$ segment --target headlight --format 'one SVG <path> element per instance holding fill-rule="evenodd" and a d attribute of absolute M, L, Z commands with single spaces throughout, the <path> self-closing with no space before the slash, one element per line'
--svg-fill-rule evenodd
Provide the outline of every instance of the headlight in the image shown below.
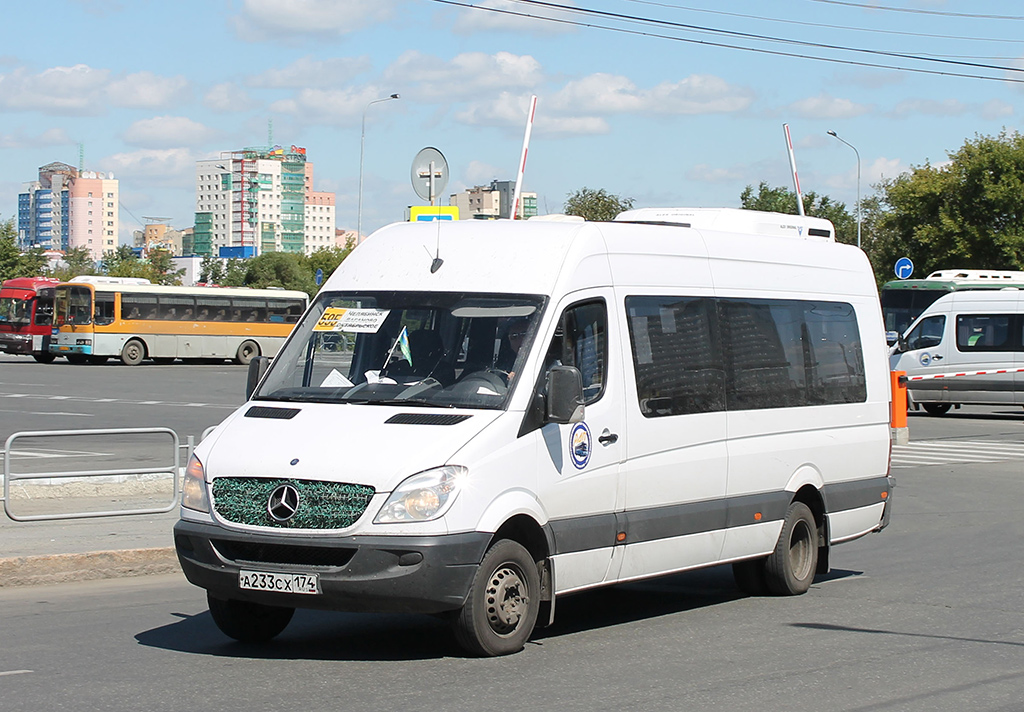
<path fill-rule="evenodd" d="M 468 468 L 451 465 L 426 471 L 408 478 L 394 490 L 375 518 L 374 523 L 415 522 L 433 520 L 444 514 L 454 501 L 458 494 L 461 482 L 468 474 Z"/>
<path fill-rule="evenodd" d="M 200 461 L 193 455 L 190 459 L 186 468 L 182 489 L 182 507 L 202 512 L 208 513 L 210 508 L 205 478 L 205 471 Z"/>

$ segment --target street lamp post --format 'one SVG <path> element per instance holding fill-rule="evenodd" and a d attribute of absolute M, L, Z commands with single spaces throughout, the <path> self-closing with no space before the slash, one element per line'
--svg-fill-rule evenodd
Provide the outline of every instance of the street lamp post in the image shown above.
<path fill-rule="evenodd" d="M 374 104 L 399 99 L 400 95 L 396 93 L 384 98 L 371 101 L 366 106 L 362 114 L 360 149 L 359 177 L 358 194 L 357 223 L 357 233 L 356 240 L 361 239 L 361 225 L 362 203 L 363 179 L 363 167 L 365 132 L 365 122 L 368 109 Z"/>
<path fill-rule="evenodd" d="M 861 229 L 862 219 L 860 193 L 861 169 L 861 161 L 859 151 L 851 144 L 842 138 L 833 130 L 828 130 L 827 134 L 833 137 L 854 150 L 857 160 L 857 247 L 861 248 Z"/>

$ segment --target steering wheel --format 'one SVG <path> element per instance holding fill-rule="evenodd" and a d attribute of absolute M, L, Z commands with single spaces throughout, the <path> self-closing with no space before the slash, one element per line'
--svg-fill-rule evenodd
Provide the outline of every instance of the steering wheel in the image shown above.
<path fill-rule="evenodd" d="M 460 380 L 460 383 L 464 384 L 468 382 L 477 381 L 485 383 L 493 389 L 496 393 L 500 394 L 507 390 L 507 381 L 508 373 L 496 369 L 485 369 L 487 370 L 477 371 L 471 373 Z"/>

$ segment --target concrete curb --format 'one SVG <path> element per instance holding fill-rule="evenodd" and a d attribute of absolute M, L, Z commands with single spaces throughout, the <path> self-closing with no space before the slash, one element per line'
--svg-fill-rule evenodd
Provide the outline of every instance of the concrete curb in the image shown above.
<path fill-rule="evenodd" d="M 167 547 L 81 553 L 0 558 L 0 588 L 20 586 L 40 585 L 172 573 L 180 571 L 174 547 Z"/>

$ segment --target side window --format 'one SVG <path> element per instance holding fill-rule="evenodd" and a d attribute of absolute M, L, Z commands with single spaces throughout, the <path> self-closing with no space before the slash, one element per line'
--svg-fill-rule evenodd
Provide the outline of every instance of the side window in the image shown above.
<path fill-rule="evenodd" d="M 936 315 L 923 319 L 911 332 L 907 338 L 908 350 L 916 350 L 926 348 L 933 348 L 941 343 L 946 319 L 945 315 Z"/>
<path fill-rule="evenodd" d="M 628 297 L 625 301 L 640 410 L 645 417 L 655 417 L 725 410 L 724 369 L 713 323 L 715 305 L 710 298 L 651 297 Z"/>
<path fill-rule="evenodd" d="M 606 377 L 607 351 L 607 310 L 604 301 L 594 301 L 571 306 L 564 311 L 554 337 L 548 349 L 545 368 L 558 364 L 576 367 L 582 375 L 585 403 L 595 402 L 602 394 Z"/>
<path fill-rule="evenodd" d="M 112 323 L 114 318 L 115 294 L 110 292 L 96 292 L 94 304 L 94 321 L 96 325 L 108 325 Z"/>
<path fill-rule="evenodd" d="M 956 322 L 957 346 L 958 350 L 963 352 L 980 351 L 1005 351 L 1013 349 L 1011 325 L 1012 315 L 959 315 Z"/>

